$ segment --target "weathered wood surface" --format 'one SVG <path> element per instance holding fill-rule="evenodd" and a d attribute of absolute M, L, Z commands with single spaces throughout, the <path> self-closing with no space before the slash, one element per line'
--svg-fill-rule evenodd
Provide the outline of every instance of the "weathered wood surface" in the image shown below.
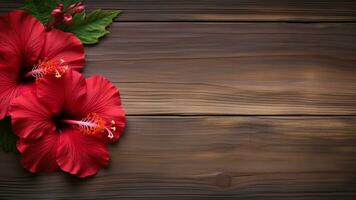
<path fill-rule="evenodd" d="M 88 76 L 98 73 L 106 76 L 120 88 L 125 108 L 128 114 L 128 125 L 125 135 L 118 144 L 112 146 L 110 167 L 99 172 L 97 176 L 83 180 L 62 173 L 31 175 L 22 168 L 16 156 L 0 152 L 0 199 L 195 199 L 317 199 L 356 199 L 356 22 L 356 7 L 356 1 L 348 0 L 337 1 L 325 0 L 280 1 L 204 0 L 195 1 L 181 0 L 170 1 L 148 0 L 129 1 L 115 0 L 86 0 L 88 8 L 120 9 L 124 12 L 110 28 L 111 34 L 98 45 L 86 48 L 87 64 L 84 74 Z M 0 0 L 0 13 L 20 7 L 23 2 L 18 0 Z M 283 22 L 314 22 L 310 23 L 287 23 Z"/>
<path fill-rule="evenodd" d="M 0 199 L 45 199 L 49 198 L 62 199 L 95 199 L 113 198 L 124 199 L 128 198 L 175 199 L 209 199 L 227 197 L 250 199 L 322 199 L 353 199 L 356 194 L 356 145 L 356 117 L 193 117 L 137 117 L 128 117 L 128 128 L 121 142 L 111 147 L 111 160 L 110 167 L 91 179 L 81 180 L 62 173 L 31 175 L 23 170 L 15 156 L 1 153 L 0 176 Z"/>
<path fill-rule="evenodd" d="M 129 114 L 192 114 L 269 115 L 273 114 L 294 115 L 356 115 L 356 24 L 326 24 L 232 23 L 116 23 L 110 29 L 112 33 L 98 45 L 87 48 L 87 66 L 85 70 L 86 76 L 101 72 L 121 88 L 124 103 Z"/>
<path fill-rule="evenodd" d="M 123 11 L 123 15 L 116 20 L 121 21 L 306 21 L 341 21 L 356 22 L 356 1 L 352 0 L 285 0 L 281 1 L 275 0 L 217 0 L 177 0 L 173 1 L 169 0 L 164 1 L 159 0 L 85 0 L 88 9 L 91 10 L 99 8 L 108 9 L 119 9 Z M 5 11 L 11 9 L 17 8 L 22 6 L 22 0 L 1 0 L 0 11 Z"/>

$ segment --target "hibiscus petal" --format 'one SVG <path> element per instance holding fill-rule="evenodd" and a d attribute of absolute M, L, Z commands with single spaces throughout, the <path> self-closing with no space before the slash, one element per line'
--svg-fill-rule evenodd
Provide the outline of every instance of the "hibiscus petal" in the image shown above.
<path fill-rule="evenodd" d="M 14 68 L 25 67 L 32 67 L 37 61 L 40 54 L 45 41 L 46 33 L 44 27 L 36 18 L 29 14 L 21 10 L 16 10 L 3 15 L 0 18 L 0 56 L 0 66 L 5 66 Z M 17 63 L 19 65 L 8 65 L 13 64 L 9 56 L 16 56 L 18 60 L 22 61 Z"/>
<path fill-rule="evenodd" d="M 25 92 L 28 92 L 33 90 L 35 86 L 35 82 L 29 82 L 25 84 L 18 84 L 17 82 L 17 78 L 13 75 L 17 76 L 17 72 L 10 67 L 0 67 L 0 119 L 3 119 L 8 113 L 9 106 L 12 100 Z"/>
<path fill-rule="evenodd" d="M 87 114 L 91 113 L 95 113 L 102 117 L 109 122 L 112 120 L 114 120 L 116 124 L 116 131 L 114 131 L 114 138 L 110 142 L 117 140 L 123 132 L 125 125 L 125 112 L 121 106 L 121 102 L 119 90 L 108 80 L 101 76 L 93 76 L 87 80 L 87 99 L 85 103 L 81 106 L 82 112 Z"/>
<path fill-rule="evenodd" d="M 0 119 L 2 119 L 9 114 L 8 111 L 11 101 L 17 97 L 25 92 L 28 92 L 33 90 L 35 86 L 35 82 L 23 84 L 17 84 L 13 77 L 14 73 L 10 67 L 0 67 Z"/>
<path fill-rule="evenodd" d="M 13 130 L 20 138 L 33 139 L 37 139 L 48 133 L 52 132 L 56 130 L 55 124 L 51 120 L 52 114 L 38 99 L 33 92 L 28 92 L 14 99 L 10 105 L 9 112 L 12 118 L 12 124 Z"/>
<path fill-rule="evenodd" d="M 47 40 L 44 46 L 43 53 L 42 57 L 51 60 L 58 61 L 62 58 L 66 64 L 73 69 L 79 71 L 83 67 L 84 63 L 85 54 L 84 53 L 84 47 L 80 40 L 77 37 L 70 33 L 61 31 L 61 30 L 54 29 L 47 33 Z"/>
<path fill-rule="evenodd" d="M 60 168 L 64 171 L 77 176 L 81 177 L 85 177 L 93 175 L 97 173 L 99 169 L 108 165 L 109 158 L 109 154 L 105 143 L 101 142 L 103 141 L 93 136 L 83 135 L 78 129 L 72 128 L 66 128 L 60 135 L 59 144 L 57 152 L 57 162 Z"/>
<path fill-rule="evenodd" d="M 0 119 L 4 118 L 8 113 L 8 108 L 11 101 L 23 91 L 32 88 L 33 84 L 29 83 L 23 84 L 19 84 L 20 77 L 22 76 L 23 71 L 29 70 L 37 60 L 39 56 L 45 40 L 45 33 L 43 25 L 31 15 L 20 10 L 16 10 L 0 16 L 0 91 Z"/>
<path fill-rule="evenodd" d="M 27 143 L 25 139 L 20 139 L 16 142 L 16 146 L 19 152 L 22 153 L 30 146 L 30 144 L 28 141 Z"/>
<path fill-rule="evenodd" d="M 86 84 L 85 79 L 82 74 L 72 70 L 68 70 L 61 78 L 57 78 L 52 75 L 45 76 L 45 77 L 38 80 L 37 85 L 37 97 L 49 107 L 53 113 L 65 112 L 67 115 L 74 116 L 78 115 L 77 109 L 78 105 L 82 104 L 84 100 L 86 92 Z"/>
<path fill-rule="evenodd" d="M 13 99 L 19 95 L 19 89 L 14 81 L 12 80 L 11 75 L 12 74 L 9 69 L 11 68 L 8 68 L 0 67 L 0 119 L 3 119 L 8 113 L 8 108 L 12 99 Z"/>
<path fill-rule="evenodd" d="M 56 160 L 56 156 L 58 140 L 58 133 L 53 132 L 47 134 L 43 137 L 41 139 L 32 141 L 28 141 L 24 139 L 20 139 L 17 143 L 17 147 L 21 154 L 21 164 L 28 170 L 33 173 L 40 172 L 51 172 L 55 171 L 58 167 Z"/>

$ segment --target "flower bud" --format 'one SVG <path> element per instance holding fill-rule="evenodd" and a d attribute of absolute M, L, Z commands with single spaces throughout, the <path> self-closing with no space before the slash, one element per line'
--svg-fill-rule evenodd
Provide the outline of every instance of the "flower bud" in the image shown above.
<path fill-rule="evenodd" d="M 54 17 L 58 16 L 62 13 L 61 9 L 57 8 L 56 8 L 51 12 L 51 16 L 55 16 Z"/>
<path fill-rule="evenodd" d="M 64 23 L 67 25 L 71 25 L 73 20 L 73 19 L 72 15 L 69 14 L 65 14 L 63 17 Z"/>
<path fill-rule="evenodd" d="M 63 3 L 61 3 L 57 5 L 56 8 L 60 8 L 58 9 L 63 10 L 64 6 Z"/>
<path fill-rule="evenodd" d="M 68 11 L 75 8 L 77 5 L 77 3 L 74 3 L 70 5 L 67 9 L 67 11 Z"/>
<path fill-rule="evenodd" d="M 80 13 L 84 11 L 85 7 L 84 5 L 80 5 L 78 6 L 74 9 L 74 13 Z"/>
<path fill-rule="evenodd" d="M 77 2 L 77 6 L 83 6 L 85 4 L 83 2 L 79 2 L 78 4 Z"/>

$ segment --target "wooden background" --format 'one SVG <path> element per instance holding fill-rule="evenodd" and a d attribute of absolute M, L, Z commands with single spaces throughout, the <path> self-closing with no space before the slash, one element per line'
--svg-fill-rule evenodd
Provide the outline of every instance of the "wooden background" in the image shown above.
<path fill-rule="evenodd" d="M 85 75 L 104 74 L 120 88 L 124 105 L 128 115 L 128 124 L 125 135 L 118 144 L 111 146 L 111 165 L 93 177 L 84 180 L 62 173 L 32 175 L 22 168 L 16 155 L 0 152 L 0 199 L 9 199 L 173 199 L 356 199 L 356 0 L 287 0 L 283 1 L 249 0 L 86 0 L 87 8 L 121 9 L 123 13 L 110 28 L 111 34 L 104 38 L 99 45 L 86 47 L 87 59 Z M 22 1 L 1 0 L 0 13 L 22 6 Z"/>

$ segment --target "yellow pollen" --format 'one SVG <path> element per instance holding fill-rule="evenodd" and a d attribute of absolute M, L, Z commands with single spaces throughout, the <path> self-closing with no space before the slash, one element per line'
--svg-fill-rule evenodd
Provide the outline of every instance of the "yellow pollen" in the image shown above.
<path fill-rule="evenodd" d="M 56 78 L 60 78 L 61 76 L 61 75 L 57 69 L 56 72 L 55 76 Z"/>

